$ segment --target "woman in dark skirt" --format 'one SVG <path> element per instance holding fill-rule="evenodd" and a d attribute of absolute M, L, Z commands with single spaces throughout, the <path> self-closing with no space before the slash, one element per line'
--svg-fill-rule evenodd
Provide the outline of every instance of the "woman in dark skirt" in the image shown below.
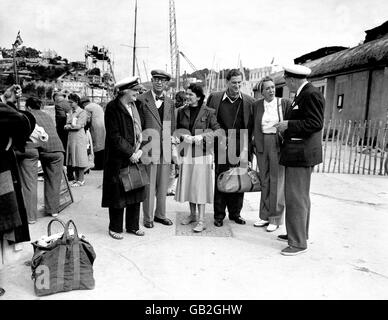
<path fill-rule="evenodd" d="M 116 83 L 115 87 L 118 93 L 116 98 L 107 105 L 105 113 L 105 125 L 106 131 L 105 154 L 103 184 L 102 207 L 108 207 L 110 220 L 109 229 L 109 235 L 113 238 L 119 240 L 123 239 L 123 226 L 124 208 L 126 208 L 125 228 L 127 232 L 132 233 L 138 236 L 143 236 L 144 232 L 139 229 L 139 223 L 140 203 L 145 199 L 145 187 L 125 192 L 124 188 L 119 176 L 120 169 L 128 167 L 130 164 L 139 162 L 142 152 L 140 149 L 142 132 L 141 121 L 135 103 L 138 94 L 139 86 L 138 78 L 130 77 Z"/>

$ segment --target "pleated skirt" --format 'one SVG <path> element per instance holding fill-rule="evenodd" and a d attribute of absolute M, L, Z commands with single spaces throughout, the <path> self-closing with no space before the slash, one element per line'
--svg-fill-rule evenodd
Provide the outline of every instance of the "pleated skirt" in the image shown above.
<path fill-rule="evenodd" d="M 189 202 L 197 204 L 209 204 L 213 203 L 214 191 L 212 164 L 212 158 L 211 154 L 206 156 L 192 158 L 188 157 L 182 158 L 182 163 L 179 167 L 179 174 L 176 189 L 175 200 L 179 202 Z"/>

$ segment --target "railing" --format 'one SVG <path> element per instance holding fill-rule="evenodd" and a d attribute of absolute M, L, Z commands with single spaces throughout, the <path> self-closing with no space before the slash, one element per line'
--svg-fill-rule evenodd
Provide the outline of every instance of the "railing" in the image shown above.
<path fill-rule="evenodd" d="M 387 138 L 388 124 L 386 121 L 362 121 L 342 120 L 335 119 L 326 121 L 325 120 L 323 134 L 323 163 L 315 167 L 315 172 L 330 173 L 338 173 L 378 175 L 384 175 L 388 174 L 388 136 Z"/>

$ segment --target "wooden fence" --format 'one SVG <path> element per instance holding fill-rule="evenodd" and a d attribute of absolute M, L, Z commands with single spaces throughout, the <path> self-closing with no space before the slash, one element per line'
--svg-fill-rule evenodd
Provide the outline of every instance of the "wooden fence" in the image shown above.
<path fill-rule="evenodd" d="M 388 136 L 387 138 L 388 124 L 386 121 L 358 121 L 333 119 L 325 121 L 323 133 L 323 163 L 315 167 L 315 172 L 330 173 L 364 174 L 373 175 L 384 175 L 388 174 L 388 161 L 387 157 L 388 151 Z"/>

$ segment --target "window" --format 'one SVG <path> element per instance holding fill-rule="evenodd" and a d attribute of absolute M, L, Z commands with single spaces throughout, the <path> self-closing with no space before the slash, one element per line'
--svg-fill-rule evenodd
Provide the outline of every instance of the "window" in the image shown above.
<path fill-rule="evenodd" d="M 337 96 L 337 108 L 339 112 L 341 112 L 343 108 L 344 94 L 341 94 Z"/>
<path fill-rule="evenodd" d="M 318 88 L 324 97 L 325 97 L 325 86 L 319 86 Z"/>

